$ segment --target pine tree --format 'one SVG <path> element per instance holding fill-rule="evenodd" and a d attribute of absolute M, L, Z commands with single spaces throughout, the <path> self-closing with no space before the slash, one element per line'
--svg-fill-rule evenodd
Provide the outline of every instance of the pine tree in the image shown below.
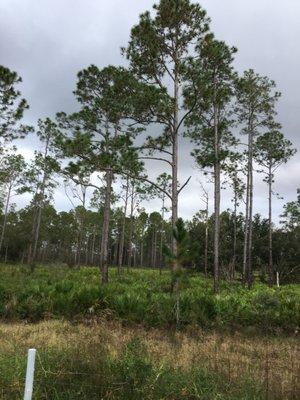
<path fill-rule="evenodd" d="M 269 219 L 269 259 L 268 266 L 269 284 L 271 287 L 274 283 L 273 249 L 273 245 L 272 237 L 273 233 L 272 220 L 272 203 L 273 185 L 275 177 L 275 173 L 279 166 L 286 162 L 294 155 L 296 151 L 292 146 L 292 144 L 289 140 L 285 139 L 283 134 L 279 131 L 276 130 L 267 132 L 257 139 L 254 151 L 254 158 L 263 169 L 265 176 L 265 180 L 268 185 L 268 197 Z"/>
<path fill-rule="evenodd" d="M 32 127 L 27 126 L 19 123 L 23 116 L 25 110 L 29 108 L 27 101 L 25 99 L 21 99 L 21 92 L 15 87 L 23 81 L 18 75 L 18 74 L 5 67 L 0 65 L 0 147 L 14 139 L 24 137 L 28 132 L 32 131 Z"/>
<path fill-rule="evenodd" d="M 252 241 L 253 198 L 253 155 L 256 138 L 263 133 L 267 127 L 274 125 L 274 116 L 276 115 L 275 106 L 280 94 L 275 91 L 275 82 L 266 77 L 258 75 L 251 69 L 244 72 L 243 76 L 239 77 L 236 82 L 236 107 L 235 111 L 237 115 L 239 123 L 241 124 L 241 133 L 248 136 L 246 155 L 247 159 L 246 207 L 245 218 L 244 252 L 243 259 L 243 273 L 244 281 L 250 289 L 253 281 L 252 264 L 252 250 L 253 246 Z"/>
<path fill-rule="evenodd" d="M 139 91 L 134 108 L 135 112 L 132 116 L 136 121 L 148 125 L 155 123 L 157 127 L 162 127 L 162 132 L 148 138 L 140 149 L 144 151 L 144 159 L 151 159 L 164 164 L 171 168 L 172 184 L 172 192 L 167 194 L 172 204 L 172 225 L 175 230 L 178 214 L 178 198 L 179 194 L 187 184 L 189 179 L 178 189 L 178 167 L 179 147 L 178 143 L 181 126 L 191 109 L 183 106 L 181 93 L 185 78 L 185 63 L 189 54 L 193 54 L 195 44 L 201 42 L 208 29 L 208 19 L 205 12 L 199 5 L 187 0 L 160 0 L 158 4 L 153 6 L 154 11 L 153 15 L 148 11 L 140 15 L 139 23 L 132 28 L 129 44 L 123 51 L 130 63 L 130 69 L 140 82 Z M 176 241 L 173 237 L 173 253 L 176 254 Z M 175 262 L 174 269 L 178 268 Z"/>
<path fill-rule="evenodd" d="M 24 182 L 24 178 L 23 174 L 26 167 L 26 164 L 23 156 L 19 154 L 15 154 L 16 149 L 13 148 L 5 152 L 1 160 L 0 173 L 0 179 L 1 189 L 4 190 L 6 199 L 5 200 L 4 215 L 0 239 L 0 252 L 1 252 L 5 235 L 6 226 L 10 203 L 12 196 L 14 196 L 21 193 Z"/>
<path fill-rule="evenodd" d="M 136 130 L 124 124 L 124 120 L 129 113 L 128 108 L 130 104 L 128 89 L 128 81 L 130 74 L 124 69 L 110 66 L 101 70 L 92 65 L 86 69 L 79 72 L 77 86 L 75 93 L 78 101 L 81 105 L 80 111 L 68 116 L 64 113 L 58 114 L 58 119 L 62 134 L 59 145 L 64 156 L 72 158 L 73 169 L 84 168 L 92 173 L 96 172 L 104 175 L 105 183 L 105 190 L 103 214 L 103 222 L 101 240 L 100 266 L 103 285 L 108 282 L 108 252 L 111 206 L 112 193 L 114 174 L 126 174 L 138 175 L 142 167 L 132 146 L 132 141 Z"/>
<path fill-rule="evenodd" d="M 209 35 L 203 43 L 197 47 L 197 58 L 190 61 L 190 65 L 187 71 L 189 82 L 185 89 L 185 95 L 186 103 L 191 105 L 193 109 L 185 122 L 189 129 L 187 134 L 198 147 L 191 153 L 198 164 L 203 168 L 212 168 L 214 183 L 214 292 L 219 293 L 219 257 L 220 223 L 221 171 L 227 158 L 231 155 L 230 147 L 237 143 L 231 132 L 232 122 L 232 110 L 233 84 L 235 76 L 232 64 L 236 48 L 229 48 L 225 43 L 215 40 L 213 35 Z"/>

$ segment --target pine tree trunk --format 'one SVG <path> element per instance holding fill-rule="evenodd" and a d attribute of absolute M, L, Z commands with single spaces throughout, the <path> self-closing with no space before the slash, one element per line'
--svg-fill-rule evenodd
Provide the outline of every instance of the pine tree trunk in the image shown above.
<path fill-rule="evenodd" d="M 204 269 L 205 275 L 207 278 L 208 270 L 208 198 L 207 196 L 206 202 L 205 221 L 205 241 L 204 260 Z M 208 194 L 207 195 L 208 197 Z"/>
<path fill-rule="evenodd" d="M 130 214 L 130 221 L 129 232 L 128 251 L 128 258 L 127 262 L 128 270 L 131 266 L 132 264 L 132 248 L 133 230 L 133 221 L 134 203 L 134 183 L 132 183 L 131 194 Z"/>
<path fill-rule="evenodd" d="M 247 280 L 248 288 L 250 289 L 252 285 L 253 280 L 252 263 L 253 231 L 253 134 L 251 129 L 250 139 L 249 158 L 249 210 L 248 233 L 248 247 L 247 252 L 248 250 L 247 265 Z"/>
<path fill-rule="evenodd" d="M 5 207 L 4 217 L 1 234 L 0 243 L 0 252 L 1 252 L 3 244 L 5 233 L 6 228 L 7 220 L 9 205 L 11 194 L 12 187 L 12 183 L 10 183 L 8 189 L 8 190 Z"/>
<path fill-rule="evenodd" d="M 112 180 L 112 171 L 108 171 L 106 174 L 105 202 L 104 207 L 103 223 L 101 243 L 100 262 L 101 275 L 102 279 L 102 284 L 108 283 L 108 250 L 109 236 L 110 214 L 111 202 Z"/>
<path fill-rule="evenodd" d="M 176 229 L 176 225 L 178 218 L 178 156 L 178 127 L 179 119 L 178 115 L 179 111 L 179 81 L 177 71 L 177 66 L 175 61 L 174 88 L 174 125 L 172 139 L 173 139 L 172 148 L 172 210 L 172 230 Z M 177 245 L 175 237 L 173 235 L 172 240 L 172 253 L 176 258 L 177 252 Z M 173 269 L 176 270 L 180 267 L 179 266 L 176 260 L 173 264 Z"/>
<path fill-rule="evenodd" d="M 155 269 L 157 266 L 157 230 L 155 227 L 154 238 L 154 254 L 153 265 Z"/>
<path fill-rule="evenodd" d="M 231 279 L 235 279 L 236 260 L 237 246 L 237 193 L 235 193 L 234 204 L 234 210 L 233 219 L 234 217 L 233 224 L 233 255 L 232 264 Z"/>
<path fill-rule="evenodd" d="M 34 235 L 34 242 L 32 254 L 31 258 L 31 262 L 33 265 L 36 260 L 37 249 L 39 237 L 41 221 L 42 211 L 42 206 L 40 203 L 39 206 L 37 216 L 37 223 Z M 43 193 L 42 195 L 44 195 Z"/>
<path fill-rule="evenodd" d="M 45 169 L 43 172 L 43 176 L 40 193 L 40 198 L 38 204 L 38 210 L 36 224 L 34 235 L 34 241 L 32 249 L 32 253 L 30 257 L 30 261 L 32 272 L 34 268 L 34 264 L 36 260 L 37 249 L 40 231 L 41 220 L 42 214 L 42 209 L 44 204 L 45 188 L 47 178 L 47 174 Z M 49 144 L 50 140 L 50 136 L 48 136 L 46 140 L 44 155 L 44 161 L 46 160 L 48 153 Z"/>
<path fill-rule="evenodd" d="M 120 273 L 123 263 L 124 246 L 125 234 L 126 215 L 127 211 L 128 201 L 129 181 L 129 179 L 127 179 L 126 189 L 125 198 L 124 209 L 124 213 L 123 217 L 122 222 L 121 234 L 119 247 L 118 264 L 118 272 Z"/>
<path fill-rule="evenodd" d="M 243 272 L 242 270 L 244 284 L 246 283 L 247 265 L 247 258 L 248 250 L 247 252 L 248 246 L 248 237 L 249 209 L 249 170 L 247 173 L 246 193 L 245 215 L 244 235 L 243 257 Z"/>
<path fill-rule="evenodd" d="M 272 238 L 273 234 L 272 229 L 272 177 L 272 166 L 270 163 L 269 170 L 269 198 L 269 269 L 269 286 L 273 286 L 274 282 L 274 278 L 273 259 L 273 247 Z"/>
<path fill-rule="evenodd" d="M 253 137 L 252 126 L 251 121 L 249 121 L 248 132 L 248 152 L 247 173 L 246 196 L 246 208 L 245 223 L 244 240 L 243 263 L 243 280 L 244 284 L 248 283 L 248 287 L 250 285 L 251 271 L 250 273 L 251 263 L 251 258 L 252 236 L 252 214 L 253 192 L 253 179 L 252 162 L 253 142 Z"/>
<path fill-rule="evenodd" d="M 140 247 L 140 259 L 141 267 L 143 267 L 144 261 L 143 257 L 144 253 L 144 242 L 145 241 L 141 240 Z"/>
<path fill-rule="evenodd" d="M 215 157 L 214 168 L 214 293 L 219 293 L 219 246 L 220 224 L 220 173 L 219 150 L 219 146 L 220 137 L 219 139 L 218 118 L 218 109 L 215 99 L 214 110 L 214 153 Z M 215 87 L 216 92 L 216 79 L 214 83 Z"/>
<path fill-rule="evenodd" d="M 89 253 L 89 235 L 87 238 L 85 250 L 85 264 L 88 265 Z"/>
<path fill-rule="evenodd" d="M 160 245 L 160 254 L 159 259 L 160 257 L 159 263 L 160 261 L 159 267 L 160 275 L 162 274 L 163 260 L 163 250 L 164 232 L 164 218 L 165 200 L 165 196 L 163 193 L 162 202 L 162 212 L 161 216 L 162 220 L 161 225 Z"/>
<path fill-rule="evenodd" d="M 93 233 L 92 243 L 91 250 L 91 257 L 90 262 L 91 260 L 91 265 L 94 265 L 94 257 L 95 247 L 95 243 L 96 233 L 94 228 Z"/>
<path fill-rule="evenodd" d="M 8 244 L 5 249 L 5 257 L 4 262 L 6 265 L 8 258 Z"/>

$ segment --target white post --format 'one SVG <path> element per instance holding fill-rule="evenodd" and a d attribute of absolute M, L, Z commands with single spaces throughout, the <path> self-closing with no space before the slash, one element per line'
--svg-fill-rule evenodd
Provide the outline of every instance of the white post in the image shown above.
<path fill-rule="evenodd" d="M 29 349 L 28 352 L 28 357 L 26 375 L 25 389 L 24 396 L 24 400 L 32 400 L 33 387 L 34 373 L 35 361 L 36 353 L 36 349 Z"/>

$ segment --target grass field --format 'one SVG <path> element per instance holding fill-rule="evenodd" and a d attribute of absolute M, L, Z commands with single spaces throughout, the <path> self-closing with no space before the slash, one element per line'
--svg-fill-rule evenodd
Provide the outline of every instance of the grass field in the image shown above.
<path fill-rule="evenodd" d="M 298 377 L 299 367 L 299 355 L 295 338 L 251 338 L 240 335 L 223 335 L 213 332 L 208 333 L 195 328 L 185 332 L 176 332 L 154 329 L 146 330 L 141 327 L 125 327 L 115 322 L 92 323 L 87 325 L 58 321 L 49 321 L 36 324 L 0 324 L 0 399 L 15 400 L 22 398 L 26 355 L 27 348 L 36 347 L 38 351 L 34 392 L 34 399 L 84 400 L 105 399 L 150 399 L 206 399 L 298 399 L 300 392 Z"/>
<path fill-rule="evenodd" d="M 152 400 L 203 399 L 252 399 L 300 399 L 299 374 L 299 352 L 297 330 L 299 325 L 299 286 L 293 285 L 272 289 L 257 282 L 251 291 L 244 289 L 239 282 L 222 282 L 220 295 L 213 296 L 211 280 L 198 274 L 188 274 L 181 279 L 180 298 L 180 329 L 175 329 L 174 300 L 170 288 L 171 274 L 166 271 L 160 276 L 157 271 L 145 270 L 132 270 L 119 276 L 114 268 L 110 272 L 110 283 L 104 288 L 99 283 L 99 271 L 95 268 L 72 269 L 56 266 L 38 267 L 32 275 L 26 266 L 1 266 L 0 301 L 0 400 L 16 400 L 22 398 L 27 349 L 34 346 L 38 351 L 34 396 L 35 400 L 93 400 L 99 399 L 124 400 L 147 399 Z"/>

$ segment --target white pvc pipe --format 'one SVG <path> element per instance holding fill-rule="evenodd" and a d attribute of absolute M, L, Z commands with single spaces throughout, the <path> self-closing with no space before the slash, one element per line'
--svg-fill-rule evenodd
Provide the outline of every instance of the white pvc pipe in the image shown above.
<path fill-rule="evenodd" d="M 25 389 L 24 396 L 24 400 L 32 400 L 33 387 L 34 375 L 35 361 L 36 353 L 36 349 L 29 349 L 28 352 L 28 357 L 26 375 Z"/>

